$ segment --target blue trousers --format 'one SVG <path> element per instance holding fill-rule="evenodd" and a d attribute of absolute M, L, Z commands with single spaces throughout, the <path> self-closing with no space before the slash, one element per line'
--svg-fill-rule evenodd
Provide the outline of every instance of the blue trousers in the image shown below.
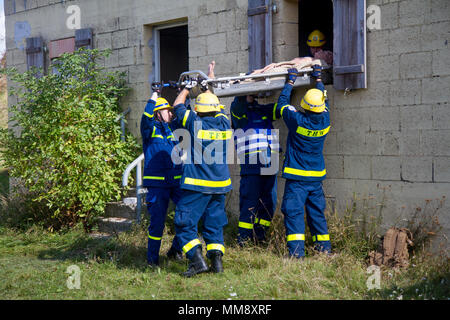
<path fill-rule="evenodd" d="M 326 219 L 324 215 L 324 211 L 326 207 L 326 203 L 321 182 L 311 182 L 299 181 L 286 179 L 285 189 L 281 211 L 284 215 L 284 220 L 286 231 L 288 251 L 291 256 L 298 257 L 304 256 L 305 227 L 304 216 L 304 210 L 306 210 L 306 215 L 307 221 L 316 249 L 331 252 L 331 246 Z"/>
<path fill-rule="evenodd" d="M 207 246 L 207 257 L 212 250 L 220 251 L 223 255 L 225 251 L 223 235 L 223 227 L 229 223 L 225 211 L 225 194 L 209 194 L 188 190 L 182 190 L 182 196 L 177 206 L 174 218 L 177 241 L 188 259 L 192 259 L 195 250 L 201 243 L 198 237 L 198 223 L 202 220 L 202 235 Z"/>
<path fill-rule="evenodd" d="M 169 188 L 147 187 L 148 192 L 146 198 L 147 206 L 150 217 L 150 224 L 148 228 L 148 244 L 147 259 L 148 263 L 155 264 L 159 264 L 159 255 L 162 237 L 165 225 L 166 216 L 170 198 L 176 204 L 178 203 L 181 195 L 181 189 L 178 187 Z M 176 236 L 173 241 L 172 246 L 176 251 L 181 252 L 181 247 L 176 243 Z"/>
<path fill-rule="evenodd" d="M 270 226 L 276 208 L 277 194 L 277 175 L 242 175 L 240 182 L 240 212 L 238 232 L 238 243 L 242 245 L 246 241 L 254 238 L 254 234 L 257 240 L 261 241 L 265 240 L 266 231 Z"/>

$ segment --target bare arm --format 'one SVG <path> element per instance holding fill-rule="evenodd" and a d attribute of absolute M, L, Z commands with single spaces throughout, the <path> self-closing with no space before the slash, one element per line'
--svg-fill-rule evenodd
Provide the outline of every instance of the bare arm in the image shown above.
<path fill-rule="evenodd" d="M 179 104 L 184 104 L 186 100 L 188 95 L 189 95 L 189 90 L 185 89 L 183 89 L 179 94 L 176 99 L 174 103 L 174 106 L 177 106 Z"/>

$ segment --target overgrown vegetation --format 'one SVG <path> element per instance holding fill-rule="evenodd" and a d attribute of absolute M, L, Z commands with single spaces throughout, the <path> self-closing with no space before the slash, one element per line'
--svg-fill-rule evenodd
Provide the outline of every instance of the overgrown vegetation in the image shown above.
<path fill-rule="evenodd" d="M 121 133 L 118 115 L 120 111 L 119 100 L 127 91 L 123 73 L 103 71 L 96 63 L 106 52 L 81 49 L 73 54 L 65 54 L 51 63 L 53 72 L 41 77 L 35 77 L 44 71 L 33 69 L 23 74 L 14 69 L 7 69 L 7 73 L 13 85 L 9 93 L 17 98 L 18 103 L 10 108 L 12 115 L 10 119 L 15 125 L 7 129 L 0 129 L 0 142 L 1 158 L 11 177 L 19 179 L 17 185 L 24 188 L 31 197 L 34 205 L 32 217 L 43 221 L 46 226 L 52 229 L 75 225 L 79 221 L 83 222 L 85 229 L 89 229 L 94 218 L 103 212 L 107 202 L 120 199 L 120 178 L 125 166 L 133 160 L 138 151 L 138 144 L 131 135 L 127 135 L 125 142 L 121 141 Z"/>

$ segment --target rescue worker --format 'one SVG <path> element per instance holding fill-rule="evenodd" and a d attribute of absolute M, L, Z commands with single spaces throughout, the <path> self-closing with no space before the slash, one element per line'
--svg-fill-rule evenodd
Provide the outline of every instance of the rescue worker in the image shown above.
<path fill-rule="evenodd" d="M 225 196 L 232 188 L 230 176 L 226 160 L 227 143 L 232 137 L 229 118 L 221 111 L 223 107 L 216 96 L 207 90 L 196 97 L 194 105 L 194 111 L 186 109 L 185 102 L 190 90 L 197 85 L 191 81 L 180 93 L 173 104 L 178 124 L 189 132 L 190 140 L 190 146 L 183 167 L 183 173 L 181 183 L 182 194 L 177 206 L 174 220 L 176 229 L 177 238 L 183 251 L 190 262 L 187 271 L 182 275 L 189 277 L 210 270 L 202 254 L 202 246 L 198 236 L 198 222 L 202 220 L 202 234 L 206 244 L 206 255 L 211 263 L 211 270 L 216 273 L 223 272 L 222 257 L 225 251 L 223 233 L 223 227 L 227 225 L 228 221 L 225 211 Z"/>
<path fill-rule="evenodd" d="M 254 96 L 241 96 L 235 98 L 231 105 L 232 129 L 240 129 L 244 131 L 242 136 L 236 136 L 237 157 L 241 160 L 239 200 L 240 214 L 238 228 L 238 242 L 242 247 L 248 239 L 263 242 L 266 238 L 266 231 L 270 226 L 276 207 L 278 161 L 275 169 L 267 174 L 261 169 L 272 166 L 271 160 L 279 160 L 271 157 L 278 157 L 279 145 L 277 136 L 272 124 L 275 119 L 274 104 L 260 105 Z"/>
<path fill-rule="evenodd" d="M 326 44 L 326 38 L 324 34 L 319 30 L 313 30 L 309 35 L 307 40 L 307 44 L 310 48 L 311 56 L 315 59 L 321 59 L 325 61 L 328 65 L 332 65 L 333 63 L 333 54 L 331 51 L 327 50 L 324 49 L 324 45 Z"/>
<path fill-rule="evenodd" d="M 321 78 L 321 66 L 314 65 L 312 76 L 316 78 L 316 88 L 307 91 L 300 104 L 303 112 L 297 111 L 290 103 L 291 92 L 297 76 L 297 69 L 289 69 L 287 82 L 279 97 L 276 108 L 276 115 L 282 117 L 288 128 L 287 149 L 282 175 L 286 180 L 285 188 L 281 210 L 284 215 L 284 221 L 286 230 L 288 251 L 291 257 L 304 258 L 305 227 L 304 222 L 304 208 L 306 212 L 308 225 L 317 250 L 331 253 L 331 244 L 324 212 L 326 205 L 322 184 L 326 176 L 326 172 L 323 151 L 324 142 L 330 127 L 329 105 Z"/>
<path fill-rule="evenodd" d="M 162 237 L 170 198 L 176 205 L 181 197 L 180 183 L 182 172 L 182 165 L 176 165 L 172 162 L 171 157 L 172 150 L 178 143 L 172 132 L 175 122 L 171 121 L 173 117 L 172 108 L 166 99 L 158 97 L 160 90 L 155 88 L 150 100 L 148 100 L 141 122 L 141 132 L 143 140 L 143 151 L 145 156 L 143 184 L 148 190 L 146 201 L 150 218 L 150 224 L 148 228 L 148 247 L 147 260 L 149 265 L 154 267 L 159 265 L 159 255 Z M 182 254 L 181 249 L 174 238 L 172 245 L 167 254 L 169 258 L 182 259 Z"/>

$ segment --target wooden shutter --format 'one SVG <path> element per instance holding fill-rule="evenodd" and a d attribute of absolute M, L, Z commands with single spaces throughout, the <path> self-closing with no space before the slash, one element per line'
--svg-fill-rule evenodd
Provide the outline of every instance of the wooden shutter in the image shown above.
<path fill-rule="evenodd" d="M 366 57 L 366 0 L 334 0 L 334 34 L 333 55 L 334 87 L 339 90 L 367 88 Z"/>
<path fill-rule="evenodd" d="M 88 49 L 92 49 L 93 47 L 93 40 L 92 42 L 93 37 L 93 33 L 91 28 L 86 28 L 84 29 L 79 29 L 75 31 L 75 50 L 77 50 L 82 47 L 84 47 Z"/>
<path fill-rule="evenodd" d="M 272 19 L 271 0 L 248 0 L 248 32 L 249 54 L 249 71 L 261 68 L 271 63 L 272 63 Z"/>
<path fill-rule="evenodd" d="M 41 37 L 26 38 L 26 47 L 27 67 L 28 71 L 33 67 L 40 68 L 44 69 L 44 58 L 43 41 Z M 43 76 L 42 71 L 36 74 L 37 78 Z"/>

